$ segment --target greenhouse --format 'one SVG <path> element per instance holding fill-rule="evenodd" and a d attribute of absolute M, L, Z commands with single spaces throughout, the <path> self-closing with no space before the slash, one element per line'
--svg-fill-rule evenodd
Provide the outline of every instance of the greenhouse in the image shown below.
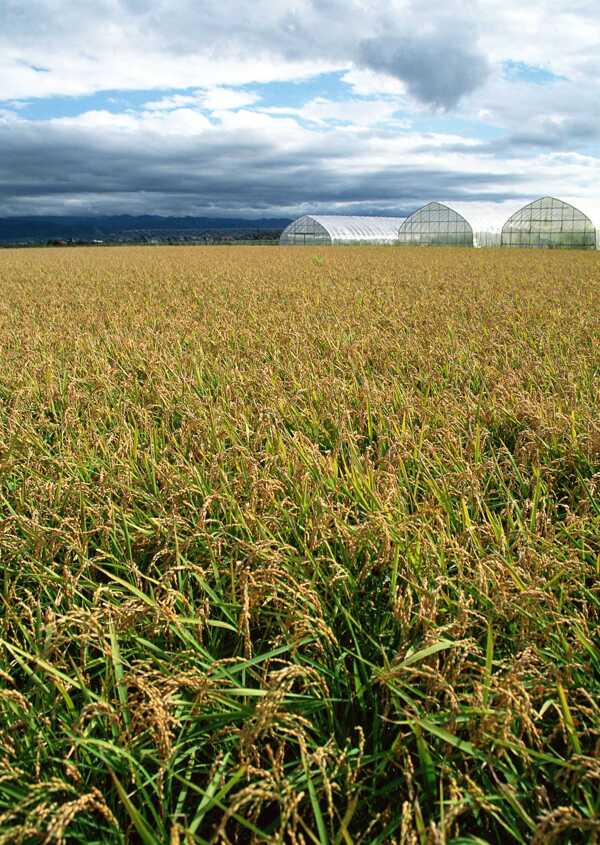
<path fill-rule="evenodd" d="M 280 238 L 280 245 L 298 244 L 390 244 L 397 243 L 399 226 L 404 222 L 404 218 L 330 215 L 308 215 L 300 218 L 290 224 L 283 232 Z"/>
<path fill-rule="evenodd" d="M 543 197 L 531 203 L 518 211 L 507 220 L 502 229 L 501 245 L 511 247 L 573 248 L 596 249 L 596 231 L 593 223 L 585 214 L 566 202 L 550 197 Z"/>
<path fill-rule="evenodd" d="M 399 242 L 403 244 L 424 245 L 452 245 L 473 246 L 473 231 L 471 225 L 457 212 L 445 205 L 437 202 L 430 202 L 407 218 L 399 228 L 398 237 Z"/>

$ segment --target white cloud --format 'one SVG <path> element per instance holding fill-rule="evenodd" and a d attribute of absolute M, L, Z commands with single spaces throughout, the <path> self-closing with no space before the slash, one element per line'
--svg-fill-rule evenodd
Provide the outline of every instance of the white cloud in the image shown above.
<path fill-rule="evenodd" d="M 239 109 L 239 108 L 252 105 L 259 100 L 259 96 L 251 92 L 235 90 L 219 87 L 215 87 L 204 92 L 202 99 L 203 104 L 205 108 L 212 111 L 221 110 Z"/>
<path fill-rule="evenodd" d="M 193 106 L 205 109 L 209 111 L 237 109 L 255 104 L 259 99 L 258 95 L 251 92 L 216 86 L 205 90 L 199 89 L 190 94 L 176 94 L 156 100 L 145 102 L 144 108 L 151 111 L 170 110 L 188 106 Z"/>
<path fill-rule="evenodd" d="M 18 120 L 18 113 L 10 109 L 6 109 L 0 108 L 0 124 L 6 125 L 14 122 Z"/>
<path fill-rule="evenodd" d="M 185 107 L 189 105 L 201 105 L 200 98 L 196 95 L 189 95 L 175 94 L 156 100 L 149 101 L 143 104 L 145 109 L 151 111 L 173 110 L 179 108 Z"/>
<path fill-rule="evenodd" d="M 60 94 L 81 94 L 104 89 L 196 88 L 217 85 L 236 85 L 276 79 L 299 79 L 327 70 L 351 70 L 356 63 L 368 68 L 371 61 L 360 56 L 360 44 L 365 38 L 398 38 L 410 49 L 432 34 L 441 41 L 448 35 L 454 43 L 467 29 L 463 15 L 430 15 L 424 30 L 421 10 L 416 1 L 366 3 L 336 0 L 318 4 L 309 0 L 300 0 L 292 7 L 270 0 L 256 0 L 253 5 L 213 0 L 168 2 L 160 0 L 148 6 L 129 0 L 98 0 L 93 6 L 82 4 L 75 8 L 57 0 L 30 0 L 26 6 L 4 0 L 3 26 L 0 32 L 0 73 L 5 97 L 20 98 Z"/>
<path fill-rule="evenodd" d="M 46 123 L 51 126 L 70 128 L 77 130 L 107 131 L 111 133 L 126 133 L 139 135 L 143 133 L 151 133 L 163 136 L 176 135 L 181 136 L 196 135 L 211 128 L 211 123 L 203 114 L 195 110 L 187 108 L 180 108 L 164 113 L 160 112 L 116 113 L 104 110 L 94 110 L 85 112 L 75 117 L 53 118 Z"/>
<path fill-rule="evenodd" d="M 342 75 L 342 81 L 349 85 L 356 95 L 369 97 L 384 94 L 400 97 L 407 95 L 406 86 L 402 81 L 397 79 L 375 71 L 357 68 L 352 68 Z"/>
<path fill-rule="evenodd" d="M 293 115 L 305 121 L 322 126 L 335 122 L 343 122 L 352 124 L 356 127 L 370 126 L 381 123 L 389 123 L 393 118 L 399 107 L 398 102 L 388 99 L 358 99 L 334 101 L 323 97 L 318 97 L 311 100 L 300 108 L 286 107 L 271 107 L 260 110 L 266 113 L 277 115 Z M 409 126 L 409 121 L 395 120 L 396 128 L 405 128 Z"/>
<path fill-rule="evenodd" d="M 583 0 L 568 4 L 561 0 L 544 0 L 524 6 L 520 0 L 473 0 L 468 9 L 458 0 L 428 6 L 426 15 L 418 0 L 330 0 L 326 3 L 300 0 L 291 6 L 268 0 L 257 0 L 252 4 L 206 0 L 158 0 L 150 5 L 134 0 L 99 0 L 94 4 L 69 5 L 62 0 L 32 0 L 24 5 L 16 0 L 0 0 L 0 74 L 3 98 L 16 100 L 59 95 L 77 96 L 104 90 L 173 90 L 172 95 L 148 100 L 147 110 L 177 109 L 184 107 L 220 110 L 244 108 L 257 103 L 249 91 L 232 90 L 237 86 L 274 81 L 303 79 L 336 69 L 355 95 L 378 99 L 389 96 L 417 115 L 426 114 L 432 103 L 455 108 L 462 95 L 464 104 L 458 108 L 482 120 L 523 125 L 523 102 L 527 102 L 526 122 L 544 112 L 545 87 L 522 85 L 502 79 L 502 63 L 508 60 L 538 66 L 565 77 L 559 98 L 573 111 L 596 110 L 600 72 L 600 22 L 595 1 Z M 586 105 L 577 106 L 581 95 Z"/>

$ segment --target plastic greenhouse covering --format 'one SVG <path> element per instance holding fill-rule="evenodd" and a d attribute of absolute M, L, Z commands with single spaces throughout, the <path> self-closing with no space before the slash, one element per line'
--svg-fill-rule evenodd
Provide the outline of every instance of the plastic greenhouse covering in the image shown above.
<path fill-rule="evenodd" d="M 280 238 L 280 244 L 352 244 L 356 243 L 377 244 L 388 244 L 397 243 L 399 226 L 404 222 L 404 218 L 330 215 L 307 215 L 291 223 L 283 232 Z"/>
<path fill-rule="evenodd" d="M 596 249 L 596 231 L 593 223 L 585 214 L 566 202 L 550 197 L 543 197 L 520 209 L 507 220 L 502 229 L 502 246 L 515 247 L 532 247 Z"/>
<path fill-rule="evenodd" d="M 407 218 L 399 228 L 398 237 L 399 242 L 404 244 L 425 245 L 443 244 L 452 245 L 473 246 L 473 231 L 471 226 L 462 215 L 445 205 L 437 202 L 430 202 Z"/>

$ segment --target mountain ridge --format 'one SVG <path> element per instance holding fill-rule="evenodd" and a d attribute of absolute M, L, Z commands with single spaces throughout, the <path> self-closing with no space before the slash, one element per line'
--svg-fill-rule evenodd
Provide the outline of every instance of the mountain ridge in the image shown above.
<path fill-rule="evenodd" d="M 136 240 L 155 236 L 164 238 L 173 237 L 201 237 L 215 232 L 241 237 L 245 234 L 272 232 L 279 233 L 291 220 L 287 218 L 265 218 L 253 219 L 229 217 L 225 218 L 182 216 L 137 215 L 124 214 L 120 215 L 78 216 L 44 215 L 14 216 L 0 217 L 0 243 L 38 243 L 53 239 L 76 240 Z"/>

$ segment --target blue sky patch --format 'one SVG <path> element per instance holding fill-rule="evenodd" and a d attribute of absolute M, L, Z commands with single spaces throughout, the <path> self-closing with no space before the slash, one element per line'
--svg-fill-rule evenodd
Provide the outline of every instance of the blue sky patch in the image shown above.
<path fill-rule="evenodd" d="M 548 69 L 543 67 L 530 65 L 524 62 L 507 60 L 503 64 L 504 77 L 511 81 L 517 81 L 540 85 L 544 85 L 559 81 L 564 81 L 566 77 L 555 74 Z"/>

